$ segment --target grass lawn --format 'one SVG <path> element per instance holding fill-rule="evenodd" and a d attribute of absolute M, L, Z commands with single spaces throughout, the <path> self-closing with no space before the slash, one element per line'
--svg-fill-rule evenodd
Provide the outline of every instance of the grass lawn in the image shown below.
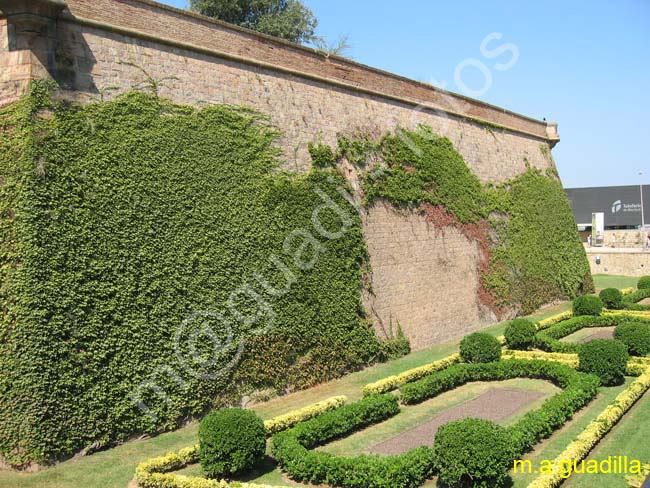
<path fill-rule="evenodd" d="M 593 275 L 595 286 L 598 291 L 605 288 L 623 288 L 632 287 L 636 288 L 639 277 L 632 277 L 616 275 Z"/>
<path fill-rule="evenodd" d="M 610 433 L 594 450 L 587 460 L 604 460 L 611 456 L 626 456 L 630 459 L 638 459 L 643 464 L 650 463 L 650 394 L 646 393 L 627 414 L 624 422 L 619 423 Z M 627 488 L 627 483 L 623 474 L 575 474 L 565 485 L 571 488 Z"/>

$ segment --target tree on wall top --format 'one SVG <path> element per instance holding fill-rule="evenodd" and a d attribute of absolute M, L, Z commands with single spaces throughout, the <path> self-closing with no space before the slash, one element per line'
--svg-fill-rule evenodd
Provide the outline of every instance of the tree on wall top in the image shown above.
<path fill-rule="evenodd" d="M 316 40 L 315 31 L 318 21 L 311 10 L 299 0 L 190 0 L 190 9 L 195 12 L 266 34 L 298 43 L 306 43 Z"/>

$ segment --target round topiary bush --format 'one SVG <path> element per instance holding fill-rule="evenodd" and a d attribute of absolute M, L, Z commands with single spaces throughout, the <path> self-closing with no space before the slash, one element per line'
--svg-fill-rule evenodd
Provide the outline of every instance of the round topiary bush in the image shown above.
<path fill-rule="evenodd" d="M 535 342 L 536 327 L 530 320 L 520 318 L 509 322 L 505 330 L 505 338 L 508 349 L 523 350 L 527 350 L 533 346 Z"/>
<path fill-rule="evenodd" d="M 449 423 L 439 428 L 436 434 L 433 448 L 435 461 L 439 477 L 445 486 L 452 488 L 478 487 L 491 488 L 505 486 L 508 479 L 508 472 L 516 455 L 512 445 L 512 441 L 506 429 L 492 422 L 486 420 L 469 418 Z"/>
<path fill-rule="evenodd" d="M 599 297 L 594 295 L 584 295 L 577 298 L 573 300 L 573 315 L 576 316 L 591 315 L 596 316 L 601 314 L 603 306 L 603 303 Z"/>
<path fill-rule="evenodd" d="M 266 433 L 263 421 L 253 411 L 236 408 L 228 408 L 210 412 L 201 422 L 199 428 L 199 454 L 201 466 L 208 477 L 229 478 L 234 475 L 250 468 L 265 454 L 266 442 Z"/>
<path fill-rule="evenodd" d="M 642 276 L 644 277 L 640 277 L 637 283 L 637 287 L 639 290 L 642 289 L 650 289 L 650 276 Z"/>
<path fill-rule="evenodd" d="M 497 361 L 501 358 L 501 344 L 495 337 L 485 333 L 473 333 L 463 338 L 460 344 L 460 355 L 465 362 L 472 363 L 485 363 Z"/>
<path fill-rule="evenodd" d="M 603 385 L 610 386 L 621 384 L 624 380 L 624 376 L 629 356 L 626 345 L 619 341 L 615 340 L 594 340 L 582 345 L 579 350 L 579 370 L 587 373 L 591 373 L 596 375 L 600 378 Z"/>
<path fill-rule="evenodd" d="M 627 346 L 629 354 L 633 356 L 645 356 L 650 355 L 650 325 L 637 323 L 621 323 L 616 327 L 614 335 L 615 339 L 622 342 Z"/>
<path fill-rule="evenodd" d="M 599 295 L 604 307 L 610 309 L 614 310 L 622 308 L 622 302 L 623 296 L 620 290 L 615 288 L 606 288 L 601 291 Z"/>

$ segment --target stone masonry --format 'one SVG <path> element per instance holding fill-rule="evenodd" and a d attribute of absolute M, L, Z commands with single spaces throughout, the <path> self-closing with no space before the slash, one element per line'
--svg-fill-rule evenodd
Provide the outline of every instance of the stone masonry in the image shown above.
<path fill-rule="evenodd" d="M 150 89 L 153 79 L 161 95 L 179 103 L 196 105 L 224 103 L 251 107 L 267 114 L 284 135 L 280 142 L 288 169 L 304 172 L 311 166 L 306 144 L 318 141 L 334 146 L 339 135 L 362 133 L 378 135 L 399 127 L 413 128 L 422 122 L 450 139 L 482 182 L 503 182 L 523 172 L 528 165 L 545 170 L 554 166 L 549 151 L 559 141 L 556 126 L 335 56 L 328 56 L 317 51 L 145 0 L 0 0 L 0 106 L 16 101 L 32 78 L 53 78 L 60 88 L 61 97 L 85 102 L 110 98 L 132 89 Z M 373 272 L 374 296 L 365 301 L 378 328 L 399 322 L 417 349 L 482 327 L 491 317 L 483 317 L 476 303 L 477 259 L 475 246 L 452 229 L 431 229 L 417 216 L 379 205 L 369 209 L 364 221 Z"/>

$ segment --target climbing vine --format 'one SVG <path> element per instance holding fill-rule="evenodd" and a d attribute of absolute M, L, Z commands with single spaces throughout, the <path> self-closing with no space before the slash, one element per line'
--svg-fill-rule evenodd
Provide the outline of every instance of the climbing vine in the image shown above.
<path fill-rule="evenodd" d="M 0 184 L 3 312 L 0 346 L 0 453 L 13 465 L 66 457 L 92 444 L 94 448 L 140 433 L 168 429 L 219 404 L 231 403 L 248 393 L 267 388 L 283 391 L 329 379 L 382 358 L 382 347 L 364 319 L 360 296 L 361 268 L 367 254 L 358 213 L 341 193 L 345 180 L 333 169 L 316 170 L 300 176 L 279 172 L 278 150 L 273 146 L 278 134 L 264 117 L 248 110 L 216 105 L 199 110 L 167 102 L 150 93 L 129 93 L 114 100 L 81 106 L 51 103 L 42 84 L 36 83 L 29 97 L 0 113 Z M 181 357 L 192 344 L 175 349 L 179 329 L 191 339 L 192 332 L 181 327 L 200 323 L 214 330 L 213 341 L 232 342 L 206 371 L 224 371 L 214 375 L 190 375 Z M 148 389 L 142 398 L 156 418 L 143 414 L 131 396 L 138 386 L 152 378 L 168 397 L 163 399 Z M 200 358 L 209 357 L 211 341 L 199 347 Z M 240 343 L 245 345 L 237 364 L 229 368 Z M 231 295 L 247 283 L 254 293 Z"/>
<path fill-rule="evenodd" d="M 527 171 L 513 180 L 497 186 L 481 184 L 448 139 L 436 135 L 429 127 L 421 126 L 413 131 L 400 129 L 377 140 L 340 138 L 339 155 L 362 169 L 363 197 L 366 206 L 378 199 L 384 199 L 396 205 L 419 209 L 425 218 L 439 227 L 454 226 L 479 247 L 478 271 L 481 277 L 477 299 L 498 314 L 510 310 L 525 314 L 531 312 L 541 305 L 560 298 L 570 298 L 594 289 L 586 256 L 578 237 L 571 211 L 555 171 L 542 172 L 529 166 Z"/>

